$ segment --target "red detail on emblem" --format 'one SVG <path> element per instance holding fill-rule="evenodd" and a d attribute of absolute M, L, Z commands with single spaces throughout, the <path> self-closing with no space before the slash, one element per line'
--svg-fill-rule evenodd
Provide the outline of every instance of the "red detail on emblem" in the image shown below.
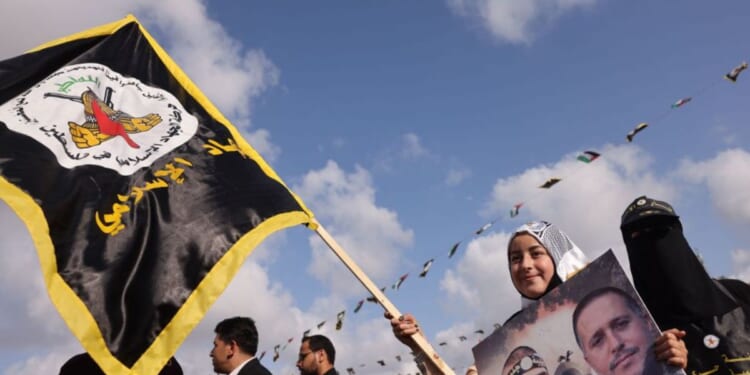
<path fill-rule="evenodd" d="M 127 143 L 131 147 L 137 149 L 141 147 L 131 139 L 126 132 L 122 124 L 109 118 L 101 109 L 97 100 L 93 100 L 91 104 L 94 116 L 96 119 L 101 133 L 113 136 L 121 136 Z"/>

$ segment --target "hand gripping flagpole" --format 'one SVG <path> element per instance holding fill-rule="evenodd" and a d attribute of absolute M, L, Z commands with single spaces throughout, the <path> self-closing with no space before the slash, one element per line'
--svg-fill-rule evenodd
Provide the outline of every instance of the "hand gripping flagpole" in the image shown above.
<path fill-rule="evenodd" d="M 395 317 L 401 316 L 400 312 L 390 301 L 385 295 L 370 279 L 326 230 L 319 223 L 315 222 L 314 225 L 316 232 L 321 238 L 363 285 L 375 298 L 385 310 Z M 423 335 L 416 334 L 411 336 L 420 349 L 424 352 L 433 365 L 437 368 L 445 375 L 455 375 L 454 371 L 446 364 Z"/>

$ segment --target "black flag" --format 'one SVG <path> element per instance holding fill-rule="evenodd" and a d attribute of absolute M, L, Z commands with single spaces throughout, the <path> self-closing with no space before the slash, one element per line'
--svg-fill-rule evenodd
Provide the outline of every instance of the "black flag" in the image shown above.
<path fill-rule="evenodd" d="M 312 215 L 248 143 L 131 15 L 122 20 L 46 44 L 21 56 L 0 62 L 0 196 L 24 221 L 36 245 L 50 298 L 76 337 L 106 373 L 156 374 L 219 296 L 255 246 L 275 230 L 312 221 Z"/>

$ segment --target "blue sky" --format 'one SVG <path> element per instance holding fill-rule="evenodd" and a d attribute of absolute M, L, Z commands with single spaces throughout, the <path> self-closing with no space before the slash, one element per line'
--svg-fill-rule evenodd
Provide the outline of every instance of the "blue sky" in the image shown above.
<path fill-rule="evenodd" d="M 611 247 L 628 268 L 618 229 L 620 213 L 631 200 L 643 193 L 671 201 L 682 218 L 690 243 L 700 251 L 712 275 L 731 275 L 750 281 L 750 237 L 744 229 L 750 222 L 750 132 L 747 128 L 750 72 L 733 85 L 720 77 L 750 56 L 745 35 L 750 4 L 737 0 L 716 3 L 591 0 L 466 0 L 371 3 L 350 2 L 246 2 L 193 0 L 152 2 L 72 1 L 63 6 L 51 1 L 5 1 L 0 7 L 4 20 L 0 30 L 15 37 L 0 41 L 0 58 L 8 58 L 43 42 L 134 13 L 203 90 L 238 127 L 378 285 L 391 285 L 403 272 L 411 273 L 401 290 L 387 293 L 401 310 L 415 312 L 433 342 L 452 342 L 439 351 L 458 371 L 471 361 L 470 344 L 458 344 L 456 337 L 501 322 L 521 306 L 506 274 L 505 249 L 508 233 L 528 219 L 547 219 L 561 226 L 592 258 Z M 253 253 L 234 281 L 176 355 L 188 374 L 210 373 L 209 353 L 213 324 L 230 315 L 251 315 L 260 323 L 262 350 L 296 337 L 277 363 L 264 360 L 278 374 L 290 374 L 301 332 L 322 320 L 330 321 L 324 329 L 339 349 L 338 368 L 367 364 L 358 373 L 406 373 L 414 369 L 403 363 L 381 368 L 374 361 L 406 352 L 392 337 L 379 309 L 371 304 L 355 315 L 350 311 L 367 293 L 312 233 L 301 227 L 274 235 Z M 1 316 L 0 373 L 54 372 L 67 357 L 81 350 L 53 309 L 44 291 L 34 250 L 20 222 L 4 204 L 0 204 L 3 261 L 0 267 Z M 600 151 L 604 157 L 588 166 L 574 160 L 578 152 L 588 149 Z M 349 314 L 342 332 L 330 331 L 337 312 L 346 308 Z M 624 135 L 641 121 L 652 125 L 626 145 Z M 437 258 L 427 279 L 416 279 L 423 261 Z M 564 180 L 547 192 L 535 187 L 554 175 Z M 507 210 L 518 201 L 527 202 L 518 218 L 508 219 Z M 470 234 L 494 218 L 499 221 L 479 239 Z M 668 106 L 686 95 L 695 99 L 676 111 Z M 458 254 L 448 261 L 447 252 L 456 241 L 463 241 Z"/>

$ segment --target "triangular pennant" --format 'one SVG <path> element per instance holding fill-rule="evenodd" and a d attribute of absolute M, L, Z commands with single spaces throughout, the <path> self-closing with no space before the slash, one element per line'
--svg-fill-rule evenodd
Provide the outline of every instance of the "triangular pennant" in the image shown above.
<path fill-rule="evenodd" d="M 449 254 L 449 258 L 453 258 L 452 257 L 456 252 L 460 244 L 460 242 L 456 242 L 451 248 Z"/>
<path fill-rule="evenodd" d="M 345 310 L 341 310 L 337 315 L 337 319 L 336 326 L 335 325 L 336 330 L 341 330 L 342 328 L 345 315 Z"/>
<path fill-rule="evenodd" d="M 359 301 L 358 302 L 356 306 L 353 311 L 355 312 L 353 313 L 358 313 L 362 307 L 365 301 L 364 299 Z"/>
<path fill-rule="evenodd" d="M 678 108 L 684 105 L 692 100 L 692 98 L 691 97 L 688 97 L 680 99 L 673 104 L 672 103 L 671 108 Z"/>
<path fill-rule="evenodd" d="M 625 136 L 628 142 L 632 142 L 632 141 L 636 134 L 637 134 L 643 130 L 648 127 L 648 124 L 644 122 L 639 124 Z"/>
<path fill-rule="evenodd" d="M 435 259 L 431 259 L 424 263 L 423 268 L 419 275 L 419 277 L 425 278 L 424 277 L 426 276 L 430 269 L 434 260 Z"/>
<path fill-rule="evenodd" d="M 561 178 L 558 178 L 554 177 L 556 178 L 551 178 L 546 181 L 545 182 L 545 183 L 538 187 L 541 188 L 548 189 L 556 184 L 561 181 Z"/>
<path fill-rule="evenodd" d="M 408 277 L 408 273 L 403 275 L 402 275 L 392 287 L 392 289 L 396 290 L 400 289 L 400 288 L 403 283 Z"/>
<path fill-rule="evenodd" d="M 746 62 L 742 62 L 741 64 L 732 69 L 729 73 L 724 76 L 724 78 L 732 82 L 736 82 L 741 72 L 748 68 L 748 63 Z"/>
<path fill-rule="evenodd" d="M 480 235 L 485 231 L 491 227 L 494 223 L 494 221 L 487 223 L 477 230 L 475 231 L 475 235 Z"/>

